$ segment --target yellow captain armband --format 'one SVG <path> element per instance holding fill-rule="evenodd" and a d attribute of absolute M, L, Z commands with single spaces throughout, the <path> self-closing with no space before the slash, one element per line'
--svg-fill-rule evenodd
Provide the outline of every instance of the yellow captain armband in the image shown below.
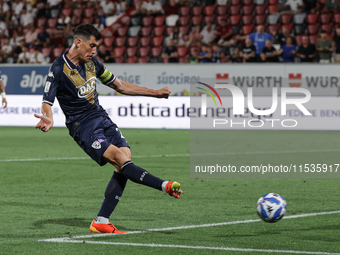
<path fill-rule="evenodd" d="M 115 78 L 114 76 L 109 70 L 105 69 L 102 75 L 101 75 L 97 78 L 99 79 L 101 83 L 105 84 L 105 85 L 110 83 L 115 80 L 113 79 Z"/>

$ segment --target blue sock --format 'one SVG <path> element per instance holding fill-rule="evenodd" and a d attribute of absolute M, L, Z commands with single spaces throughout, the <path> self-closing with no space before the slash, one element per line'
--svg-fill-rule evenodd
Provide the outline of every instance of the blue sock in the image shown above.
<path fill-rule="evenodd" d="M 159 178 L 155 177 L 145 170 L 137 166 L 131 161 L 126 161 L 120 170 L 123 175 L 130 180 L 134 182 L 148 186 L 160 190 L 162 190 L 162 184 L 164 181 Z"/>
<path fill-rule="evenodd" d="M 118 173 L 115 171 L 107 186 L 105 193 L 104 201 L 103 202 L 100 210 L 97 216 L 101 216 L 107 218 L 109 218 L 119 201 L 126 185 L 127 179 L 123 174 Z"/>

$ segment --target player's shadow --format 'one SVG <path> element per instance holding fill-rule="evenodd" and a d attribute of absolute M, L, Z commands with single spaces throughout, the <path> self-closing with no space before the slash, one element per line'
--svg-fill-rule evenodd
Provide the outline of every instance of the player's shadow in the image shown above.
<path fill-rule="evenodd" d="M 45 225 L 50 224 L 59 225 L 63 225 L 71 227 L 75 227 L 88 228 L 90 224 L 89 219 L 81 218 L 62 218 L 58 219 L 52 219 L 40 220 L 33 223 L 33 228 L 36 229 L 41 229 L 45 228 Z"/>

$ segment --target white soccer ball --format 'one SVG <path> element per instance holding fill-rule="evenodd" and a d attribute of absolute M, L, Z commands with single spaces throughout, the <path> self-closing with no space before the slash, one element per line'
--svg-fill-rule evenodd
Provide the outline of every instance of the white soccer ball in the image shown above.
<path fill-rule="evenodd" d="M 264 221 L 268 223 L 274 223 L 278 221 L 283 217 L 286 212 L 286 208 L 287 206 L 286 202 L 284 198 L 278 194 L 274 193 L 269 193 L 264 195 L 258 200 L 257 205 L 257 212 L 260 218 Z"/>

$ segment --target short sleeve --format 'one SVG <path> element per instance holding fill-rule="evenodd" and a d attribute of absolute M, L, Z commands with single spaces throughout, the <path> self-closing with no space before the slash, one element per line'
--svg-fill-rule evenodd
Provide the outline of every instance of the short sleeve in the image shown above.
<path fill-rule="evenodd" d="M 249 38 L 253 40 L 253 43 L 255 38 L 255 33 L 252 33 L 248 35 Z"/>
<path fill-rule="evenodd" d="M 56 62 L 54 62 L 51 67 L 48 73 L 44 88 L 43 101 L 43 103 L 46 103 L 52 106 L 54 102 L 58 89 L 60 85 L 60 80 L 63 74 L 61 66 L 57 66 Z"/>

